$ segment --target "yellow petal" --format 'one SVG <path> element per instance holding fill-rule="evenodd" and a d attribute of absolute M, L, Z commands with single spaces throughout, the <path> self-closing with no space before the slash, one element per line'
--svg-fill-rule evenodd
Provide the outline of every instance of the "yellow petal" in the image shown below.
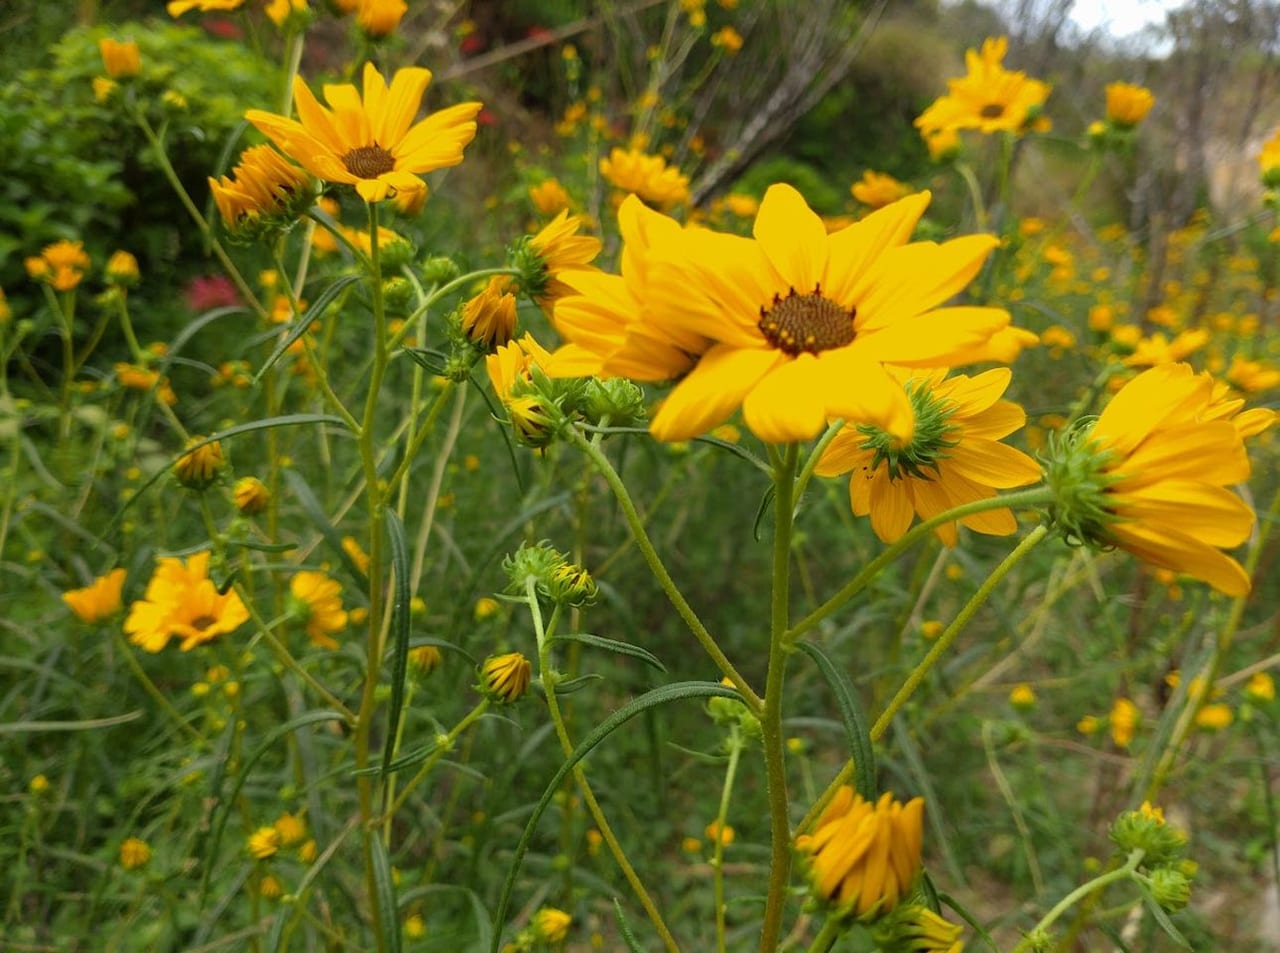
<path fill-rule="evenodd" d="M 744 420 L 756 436 L 768 443 L 786 443 L 810 439 L 822 431 L 826 424 L 824 392 L 817 384 L 813 367 L 817 360 L 807 353 L 795 359 L 781 361 L 752 388 L 743 401 Z"/>
<path fill-rule="evenodd" d="M 876 275 L 870 278 L 870 285 L 859 290 L 855 297 L 860 314 L 865 312 L 869 328 L 877 326 L 885 315 L 916 314 L 942 304 L 968 285 L 998 242 L 991 235 L 971 235 L 941 244 L 918 242 L 887 251 L 879 261 Z"/>
<path fill-rule="evenodd" d="M 802 294 L 811 293 L 827 271 L 827 233 L 819 216 L 810 209 L 801 194 L 791 185 L 776 184 L 769 187 L 761 203 L 752 232 L 784 283 Z"/>
<path fill-rule="evenodd" d="M 400 141 L 389 147 L 398 167 L 411 172 L 420 173 L 457 165 L 462 161 L 464 147 L 474 139 L 477 129 L 475 118 L 483 106 L 476 101 L 456 105 L 431 114 L 408 130 Z"/>
<path fill-rule="evenodd" d="M 1120 546 L 1144 561 L 1161 568 L 1184 573 L 1207 582 L 1215 588 L 1230 596 L 1244 596 L 1250 591 L 1249 576 L 1237 562 L 1211 546 L 1171 529 L 1135 522 L 1114 524 L 1110 530 Z"/>
<path fill-rule="evenodd" d="M 1211 381 L 1195 377 L 1189 365 L 1178 363 L 1157 366 L 1142 373 L 1126 384 L 1106 405 L 1092 431 L 1094 439 L 1122 454 L 1128 454 L 1151 432 L 1188 415 L 1191 408 L 1207 403 L 1212 387 Z"/>
<path fill-rule="evenodd" d="M 892 543 L 901 537 L 911 525 L 915 515 L 912 498 L 907 490 L 890 479 L 887 467 L 880 466 L 871 480 L 869 506 L 872 527 L 878 537 L 885 543 Z"/>
<path fill-rule="evenodd" d="M 1018 450 L 999 442 L 966 434 L 965 438 L 956 446 L 949 450 L 949 458 L 942 464 L 945 468 L 981 485 L 1002 489 L 1027 485 L 1041 480 L 1041 468 L 1035 460 Z"/>
<path fill-rule="evenodd" d="M 365 106 L 373 126 L 375 140 L 385 148 L 392 148 L 403 139 L 415 118 L 425 91 L 432 78 L 431 70 L 419 67 L 404 68 L 395 72 L 389 90 L 382 76 L 371 63 L 367 63 L 364 72 Z"/>
<path fill-rule="evenodd" d="M 1128 519 L 1175 527 L 1182 532 L 1215 547 L 1233 548 L 1244 542 L 1252 531 L 1255 519 L 1253 510 L 1230 490 L 1195 481 L 1171 479 L 1115 495 L 1117 513 Z"/>
<path fill-rule="evenodd" d="M 815 468 L 815 474 L 824 477 L 835 477 L 867 465 L 873 458 L 873 452 L 861 448 L 866 439 L 852 425 L 846 425 L 828 445 L 824 451 Z"/>
<path fill-rule="evenodd" d="M 872 332 L 860 334 L 860 338 L 879 360 L 911 367 L 932 367 L 949 365 L 955 355 L 982 343 L 1008 324 L 1011 316 L 1003 309 L 980 307 L 951 307 L 937 309 L 917 316 L 902 316 Z"/>
<path fill-rule="evenodd" d="M 866 359 L 858 348 L 853 347 L 825 352 L 820 356 L 817 367 L 820 382 L 824 389 L 827 417 L 842 418 L 853 423 L 871 424 L 905 441 L 910 440 L 914 433 L 915 421 L 910 401 L 901 385 L 892 378 L 880 364 Z"/>
<path fill-rule="evenodd" d="M 829 255 L 827 271 L 823 284 L 824 294 L 847 306 L 855 303 L 855 295 L 864 276 L 869 274 L 872 266 L 886 250 L 903 244 L 909 239 L 919 219 L 929 204 L 931 193 L 924 191 L 907 197 L 874 212 L 857 222 L 828 236 Z"/>
<path fill-rule="evenodd" d="M 754 350 L 733 348 L 727 345 L 716 345 L 706 352 L 693 370 L 671 392 L 650 424 L 650 432 L 657 439 L 665 441 L 686 440 L 705 433 L 728 418 L 741 404 L 744 397 L 758 381 L 784 357 L 778 352 L 765 349 Z"/>
<path fill-rule="evenodd" d="M 1189 479 L 1220 486 L 1247 480 L 1250 472 L 1249 462 L 1243 443 L 1230 423 L 1221 420 L 1203 423 L 1186 423 L 1155 432 L 1123 460 L 1107 467 L 1125 478 L 1116 488 L 1125 490 L 1167 479 Z"/>

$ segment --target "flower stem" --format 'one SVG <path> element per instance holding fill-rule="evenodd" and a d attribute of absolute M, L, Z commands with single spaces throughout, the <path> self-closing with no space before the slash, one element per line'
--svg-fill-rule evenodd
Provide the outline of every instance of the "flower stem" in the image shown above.
<path fill-rule="evenodd" d="M 721 953 L 726 953 L 727 931 L 723 868 L 724 834 L 737 768 L 745 742 L 738 725 L 732 724 L 728 738 L 729 758 L 715 824 L 715 843 L 713 851 L 713 887 L 716 923 L 717 950 Z"/>
<path fill-rule="evenodd" d="M 764 702 L 750 687 L 721 649 L 682 594 L 657 553 L 625 485 L 603 451 L 589 442 L 577 428 L 567 428 L 566 432 L 569 440 L 590 458 L 613 492 L 638 548 L 658 583 L 688 628 L 725 677 L 731 681 L 753 713 L 760 714 Z"/>
<path fill-rule="evenodd" d="M 818 935 L 810 946 L 807 953 L 828 953 L 847 928 L 841 919 L 836 916 L 829 916 Z"/>
<path fill-rule="evenodd" d="M 679 947 L 648 892 L 625 853 L 596 798 L 580 762 L 572 770 L 573 777 L 585 804 L 621 872 L 658 933 L 663 944 L 670 953 L 678 953 Z M 549 714 L 563 752 L 567 756 L 573 752 L 574 746 L 568 734 L 556 695 L 557 676 L 551 665 L 551 632 L 544 630 L 534 577 L 526 578 L 526 599 L 533 621 L 538 649 L 539 676 L 542 682 Z M 553 613 L 552 626 L 556 620 Z"/>
<path fill-rule="evenodd" d="M 146 692 L 167 715 L 186 733 L 199 744 L 201 740 L 200 733 L 192 727 L 154 683 L 137 660 L 119 628 L 113 627 L 122 654 L 132 673 Z"/>
<path fill-rule="evenodd" d="M 957 506 L 915 526 L 871 561 L 848 583 L 819 607 L 795 624 L 787 634 L 787 642 L 793 642 L 799 636 L 827 618 L 875 579 L 886 566 L 937 527 L 974 514 L 1007 507 L 1033 506 L 1053 500 L 1053 491 L 1044 486 Z"/>
<path fill-rule="evenodd" d="M 789 619 L 789 578 L 795 485 L 799 453 L 798 444 L 788 444 L 776 462 L 774 475 L 775 505 L 775 522 L 773 552 L 770 644 L 764 703 L 760 718 L 771 829 L 771 849 L 770 872 L 760 947 L 762 953 L 772 953 L 778 945 L 789 880 L 791 856 L 791 835 L 786 784 L 782 712 L 785 672 L 790 649 L 787 638 Z"/>
<path fill-rule="evenodd" d="M 911 672 L 870 730 L 870 737 L 873 742 L 883 737 L 892 720 L 914 693 L 927 675 L 1009 571 L 1048 534 L 1048 527 L 1039 525 L 1019 543 L 991 573 L 936 641 L 924 658 Z M 807 831 L 820 815 L 840 786 L 848 782 L 853 772 L 853 762 L 846 763 L 798 826 L 798 831 Z"/>
<path fill-rule="evenodd" d="M 1104 873 L 1080 886 L 1067 895 L 1045 915 L 1014 949 L 1014 953 L 1021 953 L 1031 949 L 1032 937 L 1038 933 L 1042 934 L 1064 913 L 1078 901 L 1112 883 L 1132 877 L 1146 854 L 1141 848 L 1136 848 L 1129 855 L 1124 865 L 1114 870 Z"/>
<path fill-rule="evenodd" d="M 414 776 L 399 793 L 381 818 L 379 823 L 388 827 L 413 790 L 424 780 L 430 771 L 446 753 L 452 750 L 457 740 L 466 729 L 483 715 L 489 706 L 488 697 L 483 699 L 449 732 L 437 741 L 436 747 Z"/>

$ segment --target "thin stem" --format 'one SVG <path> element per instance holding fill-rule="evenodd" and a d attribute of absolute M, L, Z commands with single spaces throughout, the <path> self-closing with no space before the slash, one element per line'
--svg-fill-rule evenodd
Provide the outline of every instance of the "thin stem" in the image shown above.
<path fill-rule="evenodd" d="M 870 738 L 874 742 L 882 737 L 897 714 L 982 605 L 1005 575 L 1048 534 L 1048 527 L 1041 525 L 1032 530 L 991 573 L 940 636 L 922 661 L 913 669 L 871 729 Z M 796 829 L 806 832 L 820 815 L 841 785 L 847 783 L 853 774 L 853 764 L 848 760 Z"/>
<path fill-rule="evenodd" d="M 200 733 L 190 725 L 149 677 L 134 655 L 132 649 L 124 639 L 123 633 L 118 627 L 113 627 L 122 654 L 132 673 L 146 692 L 167 715 L 186 733 L 197 742 L 201 741 Z"/>
<path fill-rule="evenodd" d="M 1078 887 L 1066 896 L 1045 915 L 1014 949 L 1014 953 L 1020 953 L 1032 949 L 1032 939 L 1035 935 L 1044 933 L 1063 913 L 1080 900 L 1112 883 L 1129 878 L 1134 875 L 1145 854 L 1141 848 L 1135 848 L 1129 855 L 1124 865 L 1112 871 L 1106 872 Z"/>
<path fill-rule="evenodd" d="M 797 501 L 801 500 L 808 485 L 825 450 L 841 431 L 846 423 L 842 418 L 832 422 L 812 449 L 804 465 L 796 482 L 795 497 Z"/>
<path fill-rule="evenodd" d="M 745 743 L 738 725 L 732 723 L 728 740 L 729 757 L 715 824 L 715 843 L 713 851 L 713 886 L 716 921 L 717 950 L 721 953 L 727 953 L 727 933 L 723 862 L 724 833 L 739 760 Z"/>
<path fill-rule="evenodd" d="M 580 763 L 574 766 L 572 774 L 585 804 L 622 874 L 656 930 L 669 953 L 678 953 L 679 947 L 648 892 L 625 853 L 596 798 Z M 538 649 L 539 675 L 542 682 L 549 715 L 565 756 L 572 754 L 574 746 L 566 728 L 556 695 L 557 674 L 551 666 L 551 632 L 544 630 L 535 579 L 529 576 L 526 580 L 526 599 L 534 625 Z M 552 615 L 552 627 L 558 616 Z"/>
<path fill-rule="evenodd" d="M 453 729 L 437 741 L 436 747 L 414 776 L 399 793 L 386 811 L 379 823 L 389 825 L 412 792 L 427 776 L 430 771 L 445 754 L 452 750 L 455 743 L 465 730 L 485 713 L 490 703 L 488 698 L 483 698 Z"/>
<path fill-rule="evenodd" d="M 915 526 L 871 561 L 848 583 L 819 607 L 794 625 L 787 635 L 788 642 L 793 642 L 799 636 L 826 619 L 875 579 L 886 566 L 936 528 L 974 514 L 1002 508 L 1025 507 L 1050 502 L 1054 492 L 1045 486 L 957 506 Z"/>
<path fill-rule="evenodd" d="M 789 622 L 789 580 L 795 485 L 800 447 L 796 444 L 788 444 L 775 463 L 774 483 L 775 521 L 772 566 L 770 644 L 764 704 L 760 719 L 771 830 L 770 872 L 760 946 L 762 953 L 772 953 L 778 945 L 790 874 L 791 834 L 786 783 L 782 709 L 786 665 L 791 649 L 787 637 Z"/>
<path fill-rule="evenodd" d="M 753 713 L 760 714 L 764 702 L 750 687 L 721 649 L 682 594 L 657 553 L 625 485 L 605 454 L 585 438 L 577 428 L 567 428 L 568 439 L 590 458 L 609 486 L 617 500 L 637 546 L 658 583 L 688 628 L 725 677 L 731 681 Z"/>

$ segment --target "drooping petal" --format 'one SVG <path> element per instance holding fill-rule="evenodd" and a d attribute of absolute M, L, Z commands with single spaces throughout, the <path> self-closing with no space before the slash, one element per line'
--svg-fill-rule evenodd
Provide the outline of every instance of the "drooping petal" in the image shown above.
<path fill-rule="evenodd" d="M 1239 563 L 1213 547 L 1175 529 L 1136 522 L 1114 524 L 1110 530 L 1120 546 L 1152 565 L 1193 576 L 1206 582 L 1225 594 L 1233 597 L 1246 595 L 1250 589 L 1250 578 Z"/>
<path fill-rule="evenodd" d="M 949 450 L 949 457 L 946 462 L 947 469 L 977 483 L 994 488 L 1004 489 L 1035 483 L 1041 478 L 1041 469 L 1036 461 L 1021 451 L 1000 442 L 966 434 L 959 444 Z"/>
<path fill-rule="evenodd" d="M 892 543 L 901 537 L 911 525 L 915 515 L 911 497 L 904 487 L 898 485 L 890 478 L 887 467 L 881 465 L 871 478 L 869 505 L 872 527 L 878 538 L 887 543 Z"/>
<path fill-rule="evenodd" d="M 1188 479 L 1169 479 L 1117 495 L 1116 510 L 1120 517 L 1176 527 L 1212 546 L 1230 548 L 1240 545 L 1250 536 L 1255 520 L 1253 510 L 1233 493 L 1223 488 Z"/>
<path fill-rule="evenodd" d="M 874 425 L 903 441 L 909 441 L 914 434 L 915 420 L 911 404 L 902 387 L 878 363 L 866 359 L 855 347 L 825 352 L 821 355 L 817 367 L 820 383 L 824 389 L 827 417 L 842 418 L 853 423 Z"/>

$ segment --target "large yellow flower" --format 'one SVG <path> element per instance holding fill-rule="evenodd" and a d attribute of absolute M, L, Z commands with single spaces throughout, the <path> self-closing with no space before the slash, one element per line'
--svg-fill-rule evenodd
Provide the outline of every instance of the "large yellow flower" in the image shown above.
<path fill-rule="evenodd" d="M 142 600 L 132 603 L 124 628 L 132 643 L 151 653 L 160 652 L 172 638 L 180 638 L 182 652 L 231 632 L 249 619 L 249 612 L 233 590 L 221 595 L 207 575 L 211 553 L 203 550 L 185 560 L 169 557 L 160 557 Z"/>
<path fill-rule="evenodd" d="M 947 378 L 942 370 L 927 375 L 898 373 L 917 417 L 913 439 L 903 444 L 874 427 L 847 425 L 826 449 L 815 471 L 825 477 L 851 472 L 850 497 L 853 512 L 860 516 L 870 515 L 873 529 L 883 542 L 894 542 L 906 532 L 916 514 L 926 520 L 958 505 L 994 497 L 997 490 L 1034 483 L 1040 479 L 1040 466 L 1024 453 L 998 442 L 1025 423 L 1023 408 L 1001 398 L 1012 377 L 1008 368 L 997 368 L 972 377 L 959 375 Z M 991 535 L 1011 535 L 1018 528 L 1011 510 L 1003 509 L 966 516 L 960 521 L 972 530 Z M 936 534 L 950 547 L 958 541 L 955 523 L 939 527 Z"/>
<path fill-rule="evenodd" d="M 560 298 L 553 313 L 556 329 L 571 342 L 556 350 L 549 364 L 542 365 L 552 377 L 615 376 L 650 382 L 671 380 L 688 372 L 712 342 L 703 335 L 662 320 L 649 306 L 646 289 L 650 263 L 660 249 L 669 247 L 683 229 L 675 220 L 649 208 L 634 194 L 619 207 L 618 222 L 623 242 L 620 276 L 594 270 L 566 272 L 560 279 L 578 294 Z"/>
<path fill-rule="evenodd" d="M 1212 377 L 1194 374 L 1187 364 L 1166 364 L 1149 369 L 1126 384 L 1112 399 L 1092 427 L 1077 428 L 1052 448 L 1046 475 L 1056 494 L 1053 516 L 1064 532 L 1075 539 L 1123 548 L 1151 565 L 1200 578 L 1230 596 L 1247 594 L 1251 581 L 1241 566 L 1219 549 L 1236 547 L 1248 538 L 1254 523 L 1254 511 L 1226 487 L 1247 480 L 1251 468 L 1237 423 L 1238 403 L 1217 398 Z"/>
<path fill-rule="evenodd" d="M 966 52 L 967 75 L 948 81 L 948 94 L 935 101 L 914 122 L 926 137 L 945 130 L 976 129 L 985 134 L 1000 132 L 1018 133 L 1041 126 L 1040 111 L 1050 92 L 1050 86 L 1027 76 L 1024 72 L 1006 70 L 1002 63 L 1008 47 L 1007 37 L 985 39 L 980 52 L 971 49 Z"/>
<path fill-rule="evenodd" d="M 476 134 L 475 117 L 482 107 L 478 102 L 462 103 L 434 113 L 413 123 L 432 74 L 428 69 L 414 67 L 397 70 L 389 86 L 374 64 L 366 63 L 363 75 L 363 98 L 352 84 L 326 85 L 323 92 L 330 108 L 322 107 L 303 80 L 295 76 L 294 95 L 298 120 L 259 110 L 248 110 L 245 117 L 286 153 L 314 175 L 326 181 L 352 185 L 367 202 L 378 202 L 399 191 L 413 191 L 426 187 L 419 174 L 461 163 L 464 148 Z"/>
<path fill-rule="evenodd" d="M 809 856 L 809 875 L 816 896 L 859 918 L 883 914 L 893 909 L 909 892 L 921 869 L 924 800 L 916 797 L 904 805 L 885 792 L 875 804 L 866 801 L 848 785 L 842 786 L 819 820 L 812 834 L 796 838 L 796 849 Z"/>
<path fill-rule="evenodd" d="M 568 335 L 588 350 L 618 342 L 619 330 L 657 329 L 658 343 L 698 357 L 695 366 L 668 396 L 650 425 L 655 438 L 672 441 L 690 439 L 719 425 L 741 405 L 747 424 L 760 439 L 776 443 L 809 439 L 825 428 L 828 419 L 843 418 L 873 424 L 906 441 L 912 436 L 913 416 L 907 395 L 882 367 L 882 362 L 912 367 L 947 367 L 959 353 L 983 343 L 1010 321 L 1006 310 L 986 307 L 937 307 L 970 282 L 997 241 L 990 235 L 973 235 L 943 243 L 905 243 L 931 198 L 927 192 L 909 196 L 831 235 L 793 187 L 779 184 L 768 189 L 755 222 L 753 239 L 698 229 L 665 231 L 661 250 L 646 262 L 638 296 L 643 311 L 603 309 Z M 652 343 L 630 333 L 609 357 L 610 371 L 626 358 L 648 356 L 632 349 Z"/>

